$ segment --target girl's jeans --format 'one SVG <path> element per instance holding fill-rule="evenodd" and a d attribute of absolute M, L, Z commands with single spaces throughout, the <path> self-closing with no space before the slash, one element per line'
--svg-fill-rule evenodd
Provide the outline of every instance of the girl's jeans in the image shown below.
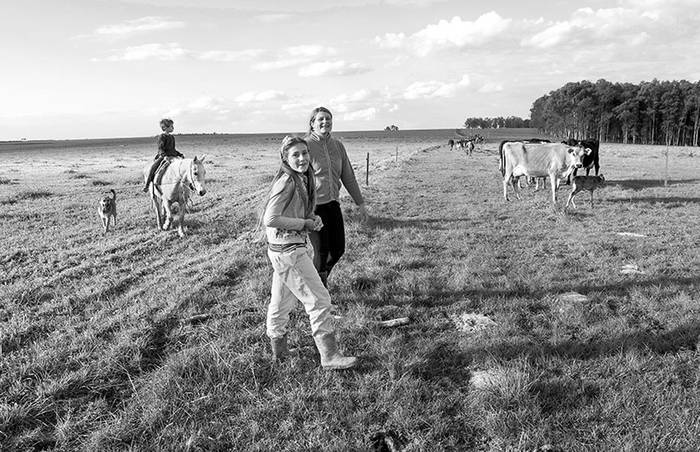
<path fill-rule="evenodd" d="M 270 301 L 267 314 L 266 327 L 268 337 L 273 338 L 281 337 L 286 334 L 290 311 L 295 307 L 297 299 L 302 303 L 310 319 L 311 329 L 313 337 L 334 332 L 333 319 L 331 315 L 331 299 L 328 291 L 324 286 L 313 264 L 313 248 L 307 243 L 306 247 L 302 247 L 286 252 L 276 252 L 268 249 L 268 255 L 274 271 L 273 275 Z"/>

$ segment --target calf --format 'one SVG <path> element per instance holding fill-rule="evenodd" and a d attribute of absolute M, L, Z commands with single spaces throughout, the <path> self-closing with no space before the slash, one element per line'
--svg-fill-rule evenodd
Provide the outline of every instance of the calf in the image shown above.
<path fill-rule="evenodd" d="M 573 176 L 572 190 L 567 201 L 566 208 L 571 203 L 575 209 L 576 207 L 574 200 L 575 195 L 581 191 L 586 190 L 590 192 L 590 200 L 591 208 L 593 208 L 593 192 L 595 189 L 603 186 L 605 182 L 604 176 L 602 174 L 598 176 Z"/>

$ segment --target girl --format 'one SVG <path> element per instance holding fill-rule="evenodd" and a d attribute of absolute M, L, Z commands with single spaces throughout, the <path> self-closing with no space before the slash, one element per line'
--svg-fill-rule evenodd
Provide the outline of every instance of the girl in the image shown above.
<path fill-rule="evenodd" d="M 162 134 L 158 136 L 157 145 L 158 150 L 153 162 L 144 186 L 142 191 L 147 193 L 149 185 L 154 179 L 157 169 L 166 157 L 175 157 L 184 158 L 183 154 L 176 150 L 175 145 L 175 139 L 172 134 L 174 130 L 174 120 L 167 118 L 163 118 L 160 122 L 160 126 L 163 132 Z"/>
<path fill-rule="evenodd" d="M 345 251 L 345 240 L 344 221 L 339 202 L 341 183 L 359 207 L 360 217 L 363 222 L 367 219 L 365 203 L 345 148 L 342 142 L 331 136 L 333 121 L 331 112 L 326 107 L 318 107 L 312 111 L 309 121 L 309 131 L 306 137 L 311 157 L 311 163 L 314 169 L 317 197 L 315 213 L 322 218 L 323 227 L 320 231 L 311 233 L 311 239 L 315 252 L 314 264 L 325 286 L 331 271 Z"/>
<path fill-rule="evenodd" d="M 288 136 L 283 139 L 281 150 L 281 166 L 273 181 L 262 219 L 268 243 L 268 255 L 274 269 L 266 323 L 267 334 L 271 341 L 273 360 L 278 361 L 287 356 L 287 326 L 290 313 L 298 299 L 302 302 L 310 320 L 312 335 L 320 354 L 322 367 L 328 369 L 345 369 L 355 366 L 357 359 L 353 357 L 345 357 L 338 352 L 331 312 L 331 302 L 329 292 L 324 286 L 313 264 L 313 250 L 308 239 L 309 231 L 319 231 L 323 225 L 321 219 L 313 213 L 316 196 L 313 170 L 306 141 L 301 138 Z"/>

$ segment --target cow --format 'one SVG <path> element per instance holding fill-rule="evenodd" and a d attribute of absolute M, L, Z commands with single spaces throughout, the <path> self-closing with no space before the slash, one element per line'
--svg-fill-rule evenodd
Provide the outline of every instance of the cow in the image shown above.
<path fill-rule="evenodd" d="M 502 149 L 504 144 L 508 142 L 536 143 L 550 143 L 551 141 L 547 139 L 537 138 L 529 138 L 525 139 L 515 139 L 503 140 L 499 145 L 499 154 L 500 162 L 499 167 L 501 172 L 503 173 L 503 156 Z M 529 187 L 534 181 L 535 185 L 535 191 L 539 190 L 540 178 L 542 181 L 543 189 L 546 188 L 545 177 L 539 178 L 532 177 L 528 177 L 526 182 Z M 519 189 L 523 187 L 520 184 L 520 178 L 518 178 Z"/>
<path fill-rule="evenodd" d="M 448 142 L 451 152 L 456 147 L 459 149 L 465 150 L 465 153 L 470 156 L 474 149 L 474 144 L 473 140 L 461 139 L 453 140 L 455 139 L 449 139 Z"/>
<path fill-rule="evenodd" d="M 591 154 L 584 157 L 583 162 L 583 166 L 586 170 L 586 176 L 589 175 L 591 168 L 595 168 L 595 175 L 598 176 L 600 167 L 599 160 L 599 141 L 595 139 L 591 139 L 579 140 L 571 138 L 561 142 L 571 146 L 579 145 L 592 150 Z M 574 169 L 573 176 L 577 176 L 577 169 Z M 567 178 L 567 185 L 570 183 L 569 178 Z"/>
<path fill-rule="evenodd" d="M 520 200 L 516 179 L 520 176 L 536 177 L 549 176 L 552 193 L 552 202 L 556 204 L 556 191 L 558 187 L 558 180 L 571 174 L 574 168 L 582 168 L 582 160 L 584 155 L 589 155 L 592 151 L 582 146 L 571 146 L 561 143 L 538 143 L 504 142 L 501 148 L 501 172 L 503 176 L 503 189 L 504 199 L 508 202 L 507 188 L 508 182 L 512 184 L 516 197 Z"/>
<path fill-rule="evenodd" d="M 473 140 L 460 140 L 460 147 L 465 150 L 465 153 L 469 156 L 471 156 L 475 146 Z"/>

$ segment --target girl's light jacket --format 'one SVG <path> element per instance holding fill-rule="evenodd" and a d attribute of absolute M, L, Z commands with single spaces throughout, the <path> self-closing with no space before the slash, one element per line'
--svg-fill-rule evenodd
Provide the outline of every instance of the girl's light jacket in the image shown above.
<path fill-rule="evenodd" d="M 289 174 L 283 173 L 273 186 L 270 197 L 263 218 L 268 243 L 276 245 L 299 244 L 306 243 L 308 233 L 304 230 L 306 206 L 309 201 L 297 190 L 294 182 Z"/>
<path fill-rule="evenodd" d="M 365 204 L 351 164 L 348 158 L 346 150 L 342 142 L 331 137 L 322 137 L 314 133 L 310 133 L 306 137 L 312 164 L 315 171 L 316 191 L 316 205 L 324 204 L 334 201 L 338 201 L 341 182 L 357 205 Z"/>

